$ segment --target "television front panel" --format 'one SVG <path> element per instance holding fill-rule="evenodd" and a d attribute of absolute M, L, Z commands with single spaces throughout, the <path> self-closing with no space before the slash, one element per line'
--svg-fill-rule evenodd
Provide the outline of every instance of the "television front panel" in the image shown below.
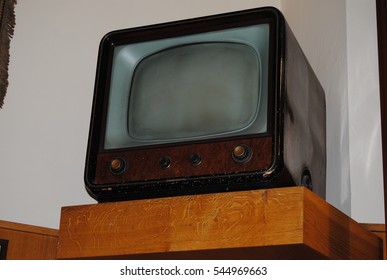
<path fill-rule="evenodd" d="M 303 113 L 300 123 L 286 125 L 290 111 L 288 99 L 292 96 L 286 90 L 286 74 L 294 64 L 300 72 L 300 77 L 292 78 L 291 85 L 300 80 L 317 86 L 311 91 L 303 86 L 297 91 L 295 99 L 318 100 L 312 104 L 319 107 L 318 112 L 323 111 L 323 117 L 318 116 L 317 130 L 325 133 L 325 102 L 322 90 L 279 11 L 273 8 L 263 8 L 111 32 L 102 39 L 100 46 L 85 173 L 86 187 L 91 196 L 100 201 L 108 201 L 262 188 L 292 185 L 304 182 L 311 186 L 311 171 L 305 160 L 290 160 L 295 166 L 287 167 L 285 145 L 293 145 L 286 136 L 287 125 L 295 131 L 311 119 Z M 324 157 L 321 165 L 325 165 L 325 138 L 318 147 Z M 294 51 L 293 59 L 288 64 L 286 54 Z M 314 136 L 305 134 L 293 136 L 309 138 Z M 295 170 L 298 175 L 291 174 Z"/>

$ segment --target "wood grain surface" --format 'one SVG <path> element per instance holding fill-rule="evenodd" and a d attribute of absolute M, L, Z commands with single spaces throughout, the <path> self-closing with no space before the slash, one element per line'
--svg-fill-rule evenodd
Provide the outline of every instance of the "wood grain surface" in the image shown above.
<path fill-rule="evenodd" d="M 8 247 L 6 259 L 13 260 L 51 260 L 56 259 L 58 236 L 58 230 L 54 229 L 23 224 L 5 221 L 0 221 L 0 239 L 8 240 Z"/>
<path fill-rule="evenodd" d="M 308 190 L 302 187 L 283 188 L 211 194 L 99 204 L 67 207 L 62 208 L 59 236 L 58 259 L 94 258 L 124 258 L 223 259 L 320 259 L 324 258 L 343 259 L 377 259 L 381 257 L 380 239 Z"/>

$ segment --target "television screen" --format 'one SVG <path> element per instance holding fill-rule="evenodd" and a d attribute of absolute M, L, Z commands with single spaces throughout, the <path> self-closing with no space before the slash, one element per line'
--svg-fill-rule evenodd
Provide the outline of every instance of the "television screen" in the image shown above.
<path fill-rule="evenodd" d="M 144 42 L 119 46 L 114 49 L 105 141 L 105 149 L 109 149 L 185 141 L 243 134 L 266 132 L 267 116 L 268 64 L 269 24 L 262 24 L 246 28 L 239 28 Z"/>
<path fill-rule="evenodd" d="M 94 97 L 85 170 L 86 188 L 91 196 L 100 201 L 108 201 L 274 187 L 304 184 L 321 196 L 325 197 L 325 99 L 324 92 L 281 13 L 277 9 L 269 7 L 114 31 L 110 32 L 101 40 L 97 68 Z"/>

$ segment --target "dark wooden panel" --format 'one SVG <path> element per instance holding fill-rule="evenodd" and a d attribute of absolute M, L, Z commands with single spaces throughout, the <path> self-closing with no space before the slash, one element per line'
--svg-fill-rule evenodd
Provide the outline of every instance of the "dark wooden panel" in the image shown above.
<path fill-rule="evenodd" d="M 378 40 L 379 62 L 379 69 L 380 91 L 381 116 L 382 146 L 384 178 L 384 190 L 385 212 L 386 224 L 387 222 L 387 0 L 376 0 L 377 14 L 377 24 Z M 387 242 L 385 246 L 387 250 Z"/>
<path fill-rule="evenodd" d="M 273 160 L 272 137 L 260 137 L 258 138 L 231 140 L 219 142 L 203 143 L 170 147 L 166 147 L 150 148 L 137 150 L 135 149 L 126 151 L 103 153 L 98 156 L 96 178 L 95 180 L 97 184 L 101 184 L 153 180 L 175 178 L 198 176 L 239 172 L 248 172 L 262 170 L 269 168 Z M 244 164 L 234 162 L 231 155 L 234 147 L 242 144 L 249 145 L 253 151 L 252 157 L 250 161 Z M 127 161 L 128 166 L 127 171 L 119 175 L 115 175 L 110 172 L 110 162 L 117 157 L 124 157 Z M 202 163 L 197 166 L 192 166 L 188 160 L 188 156 L 192 153 L 199 153 L 202 157 Z M 158 163 L 161 156 L 167 156 L 171 158 L 171 166 L 168 168 L 161 168 Z"/>

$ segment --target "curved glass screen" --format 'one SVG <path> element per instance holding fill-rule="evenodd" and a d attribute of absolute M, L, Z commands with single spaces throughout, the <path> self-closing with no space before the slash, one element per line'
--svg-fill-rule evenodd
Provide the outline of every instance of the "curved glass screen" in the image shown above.
<path fill-rule="evenodd" d="M 190 140 L 199 137 L 207 137 L 239 131 L 249 126 L 256 117 L 259 107 L 260 61 L 254 49 L 247 45 L 234 43 L 204 43 L 200 44 L 186 45 L 161 51 L 142 60 L 135 69 L 131 88 L 128 115 L 128 129 L 130 137 L 139 141 L 172 141 L 184 139 Z"/>
<path fill-rule="evenodd" d="M 104 146 L 105 150 L 198 140 L 211 139 L 223 137 L 243 136 L 251 134 L 263 133 L 267 132 L 269 43 L 269 23 L 257 25 L 143 42 L 115 46 L 112 62 Z"/>

